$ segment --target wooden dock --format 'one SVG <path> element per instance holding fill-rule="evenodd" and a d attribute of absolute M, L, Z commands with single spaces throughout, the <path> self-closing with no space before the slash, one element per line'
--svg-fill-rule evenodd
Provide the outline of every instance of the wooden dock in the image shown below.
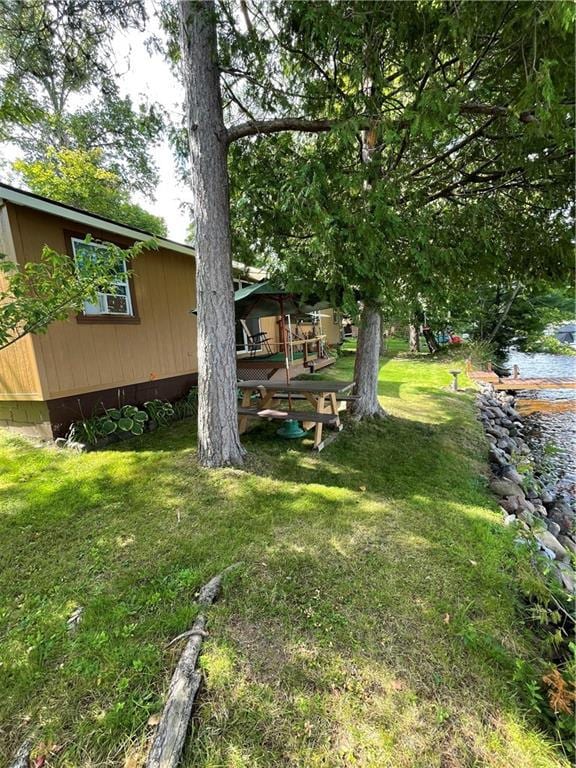
<path fill-rule="evenodd" d="M 517 367 L 518 366 L 514 366 L 514 375 L 510 377 L 499 377 L 493 370 L 483 371 L 468 371 L 468 376 L 472 379 L 479 382 L 492 384 L 496 390 L 512 392 L 523 390 L 566 389 L 576 389 L 576 379 L 558 378 L 522 378 Z"/>
<path fill-rule="evenodd" d="M 510 378 L 503 378 L 498 380 L 493 384 L 496 390 L 503 391 L 535 390 L 554 389 L 576 389 L 576 380 L 571 379 L 549 378 L 518 379 Z"/>

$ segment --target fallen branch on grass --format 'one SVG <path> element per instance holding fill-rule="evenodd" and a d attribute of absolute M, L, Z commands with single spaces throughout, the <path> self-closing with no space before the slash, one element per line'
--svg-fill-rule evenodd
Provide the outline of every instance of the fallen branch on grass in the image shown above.
<path fill-rule="evenodd" d="M 13 759 L 8 768 L 28 768 L 29 764 L 29 757 L 32 746 L 32 741 L 28 739 L 23 742 L 17 751 L 14 755 Z"/>
<path fill-rule="evenodd" d="M 201 650 L 203 639 L 206 635 L 206 618 L 199 614 L 190 630 L 175 638 L 169 645 L 186 636 L 190 636 L 180 658 L 171 681 L 165 706 L 158 725 L 147 760 L 146 768 L 176 768 L 180 760 L 193 706 L 201 681 L 201 674 L 195 667 Z M 236 563 L 228 568 L 205 584 L 199 591 L 197 602 L 202 605 L 211 605 L 216 599 L 220 591 L 223 577 L 228 572 L 240 564 Z"/>
<path fill-rule="evenodd" d="M 203 637 L 209 636 L 209 633 L 203 630 L 199 631 L 192 629 L 178 635 L 166 644 L 166 648 L 170 647 L 176 643 L 180 640 L 195 634 L 199 634 Z"/>

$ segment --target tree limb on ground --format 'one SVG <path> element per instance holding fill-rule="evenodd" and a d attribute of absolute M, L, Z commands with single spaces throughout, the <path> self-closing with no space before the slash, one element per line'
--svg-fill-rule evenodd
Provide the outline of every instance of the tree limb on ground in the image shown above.
<path fill-rule="evenodd" d="M 29 764 L 29 757 L 32 746 L 32 741 L 28 739 L 23 742 L 15 754 L 12 761 L 9 766 L 9 768 L 28 768 Z"/>
<path fill-rule="evenodd" d="M 159 722 L 146 763 L 146 768 L 176 768 L 181 757 L 194 702 L 201 683 L 201 673 L 195 669 L 201 651 L 203 640 L 206 635 L 206 618 L 199 614 L 190 630 L 174 639 L 169 645 L 187 635 L 189 639 L 181 655 L 171 680 L 166 703 Z M 239 565 L 237 563 L 229 567 L 202 586 L 198 594 L 197 602 L 201 605 L 211 605 L 218 597 L 224 575 Z"/>

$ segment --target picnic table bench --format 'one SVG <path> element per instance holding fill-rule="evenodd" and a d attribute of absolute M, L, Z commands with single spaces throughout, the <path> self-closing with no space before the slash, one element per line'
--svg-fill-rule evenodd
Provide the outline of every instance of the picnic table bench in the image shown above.
<path fill-rule="evenodd" d="M 293 381 L 286 383 L 275 383 L 253 380 L 238 382 L 238 387 L 243 393 L 242 403 L 238 409 L 240 434 L 246 431 L 249 418 L 269 419 L 302 421 L 305 429 L 315 426 L 313 449 L 320 451 L 329 441 L 323 439 L 323 425 L 333 426 L 338 432 L 342 429 L 338 409 L 338 402 L 344 400 L 349 401 L 355 397 L 348 394 L 354 386 L 354 382 L 333 381 Z M 290 405 L 286 410 L 270 407 L 276 402 L 293 399 L 306 400 L 314 407 L 313 411 L 294 410 Z M 254 394 L 258 394 L 261 400 L 257 405 L 253 405 L 252 398 Z"/>

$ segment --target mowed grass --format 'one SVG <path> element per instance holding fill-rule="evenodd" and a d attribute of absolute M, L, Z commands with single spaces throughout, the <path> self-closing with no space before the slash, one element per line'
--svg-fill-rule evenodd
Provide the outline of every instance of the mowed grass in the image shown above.
<path fill-rule="evenodd" d="M 448 392 L 453 364 L 391 355 L 381 367 L 381 398 L 390 418 L 378 423 L 350 426 L 318 456 L 309 451 L 310 441 L 283 442 L 274 435 L 277 424 L 261 424 L 243 438 L 250 455 L 244 470 L 206 471 L 196 466 L 194 429 L 190 421 L 99 453 L 76 455 L 31 445 L 14 437 L 0 436 L 0 692 L 0 766 L 30 732 L 38 745 L 59 746 L 46 765 L 138 768 L 153 729 L 148 718 L 159 711 L 182 643 L 166 648 L 166 643 L 189 627 L 197 612 L 193 598 L 200 585 L 231 563 L 242 562 L 227 578 L 222 598 L 209 612 L 209 632 L 201 662 L 205 678 L 183 764 L 186 768 L 335 767 L 546 767 L 568 765 L 525 712 L 521 687 L 514 679 L 515 661 L 532 657 L 534 640 L 524 627 L 514 586 L 515 545 L 484 485 L 486 445 L 474 416 L 473 395 Z M 327 376 L 352 377 L 353 355 L 345 354 Z M 79 605 L 85 610 L 76 632 L 67 630 L 66 620 Z"/>

